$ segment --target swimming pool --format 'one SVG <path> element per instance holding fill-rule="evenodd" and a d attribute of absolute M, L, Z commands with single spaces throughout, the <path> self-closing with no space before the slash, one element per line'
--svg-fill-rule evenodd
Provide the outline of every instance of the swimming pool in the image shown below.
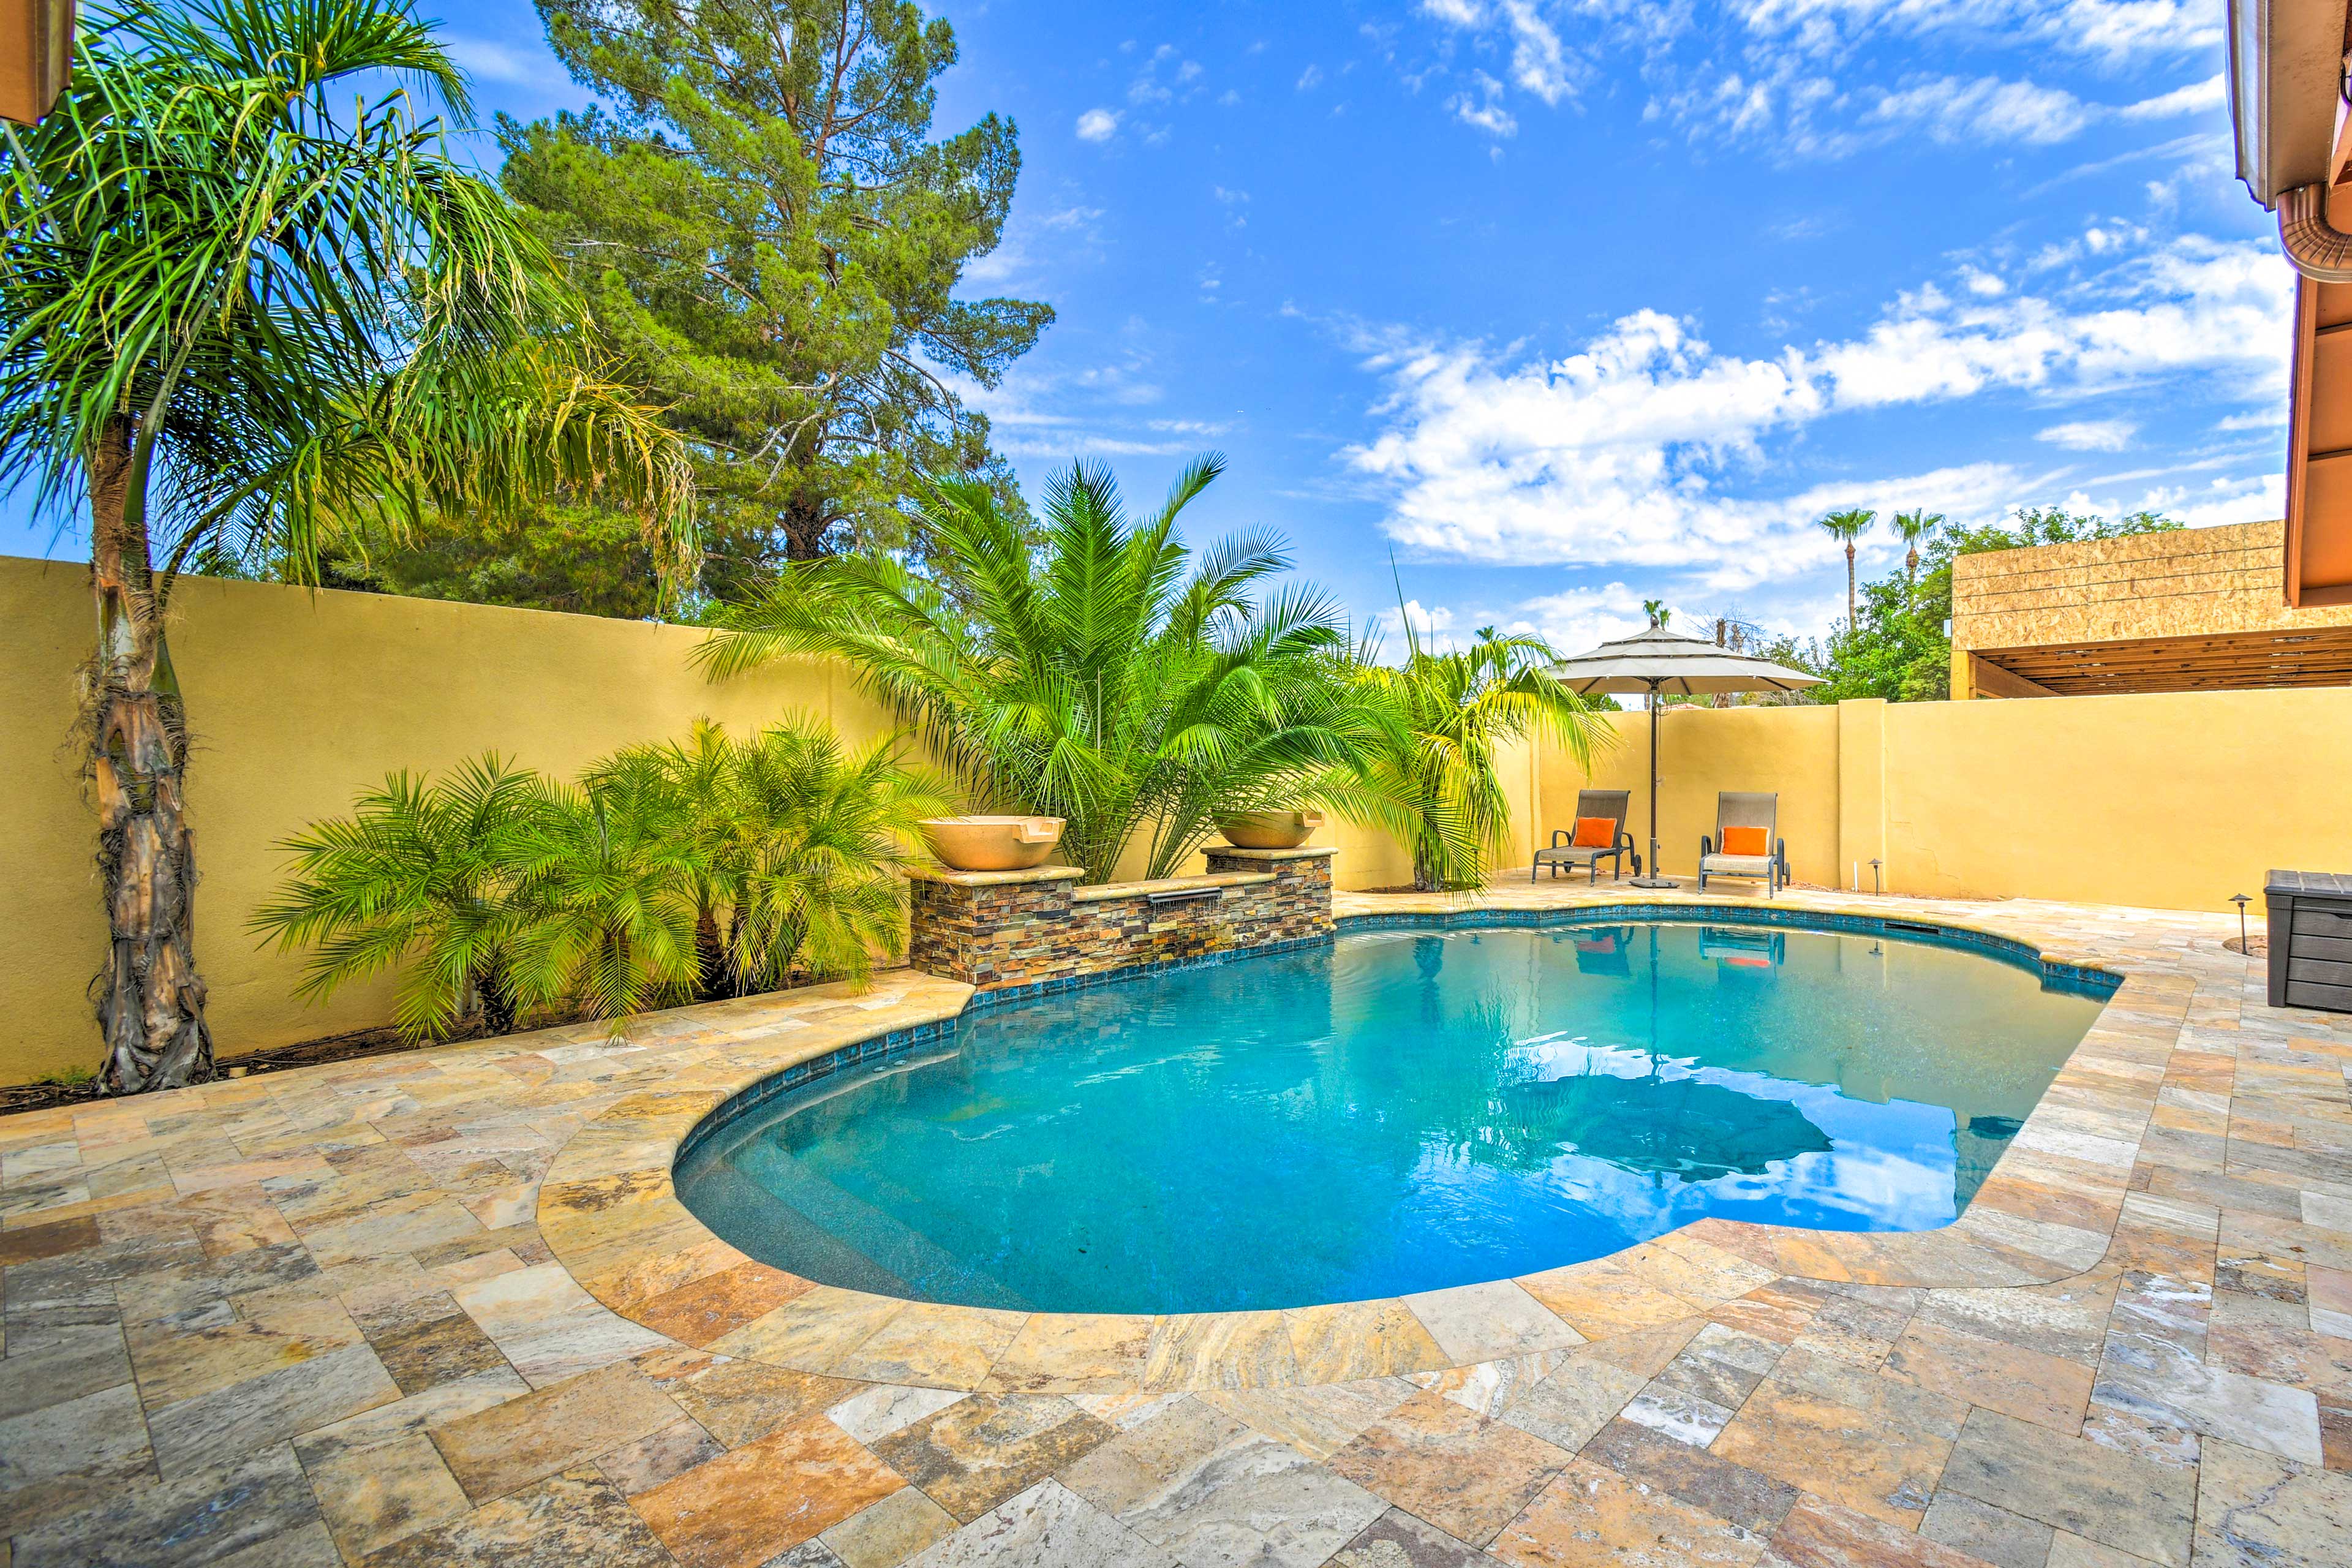
<path fill-rule="evenodd" d="M 1883 1230 L 1930 1228 L 1955 1219 L 2097 1013 L 2105 990 L 1975 946 L 1877 932 L 1675 921 L 1506 929 L 1362 931 L 1307 950 L 1146 976 L 969 1014 L 948 1042 L 827 1077 L 753 1107 L 723 1108 L 688 1143 L 675 1173 L 678 1198 L 719 1234 L 758 1259 L 828 1284 L 947 1303 L 1055 1311 L 1173 1312 L 1286 1307 L 1394 1295 L 1508 1277 L 1601 1256 L 1706 1215 L 1822 1228 Z"/>

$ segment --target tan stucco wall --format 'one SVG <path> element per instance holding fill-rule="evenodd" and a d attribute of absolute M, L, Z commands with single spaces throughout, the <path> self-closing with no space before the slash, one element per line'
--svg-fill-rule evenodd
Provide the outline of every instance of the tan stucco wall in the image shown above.
<path fill-rule="evenodd" d="M 561 776 L 626 742 L 673 738 L 706 714 L 740 733 L 797 709 L 816 712 L 853 742 L 895 727 L 839 672 L 803 664 L 713 686 L 686 662 L 702 632 L 593 617 L 203 579 L 183 579 L 176 592 L 171 639 L 194 733 L 188 796 L 202 878 L 196 901 L 199 964 L 211 990 L 210 1018 L 223 1056 L 387 1022 L 389 984 L 348 987 L 321 1008 L 293 1002 L 299 959 L 258 950 L 245 923 L 284 871 L 277 844 L 315 819 L 346 811 L 354 795 L 396 769 L 436 771 L 493 749 L 522 764 Z M 85 567 L 0 557 L 0 1083 L 98 1063 L 97 1036 L 85 990 L 102 956 L 105 931 L 93 865 L 93 824 L 72 742 L 79 675 L 95 635 Z M 1387 839 L 1335 823 L 1323 840 L 1339 847 L 1334 880 L 1348 889 L 1409 881 L 1410 864 Z M 1531 810 L 1531 755 L 1517 767 L 1522 842 Z"/>
<path fill-rule="evenodd" d="M 2266 868 L 2352 869 L 2352 813 L 2345 809 L 2352 767 L 2352 688 L 2053 698 L 2032 702 L 1846 703 L 1832 707 L 1668 710 L 1662 727 L 1661 836 L 1669 873 L 1690 874 L 1719 789 L 1776 790 L 1795 878 L 1832 886 L 1871 885 L 1869 859 L 1881 858 L 1887 891 L 1933 896 L 2017 897 L 2222 911 L 2239 890 L 2259 899 Z M 1616 721 L 1623 742 L 1594 770 L 1598 785 L 1632 788 L 1635 835 L 1646 834 L 1643 716 L 1630 712 Z M 1544 763 L 1543 829 L 1569 825 L 1580 772 L 1556 753 Z"/>
<path fill-rule="evenodd" d="M 1964 703 L 1668 710 L 1662 723 L 1661 837 L 1667 871 L 1688 873 L 1721 788 L 1777 790 L 1795 876 L 1808 883 L 1847 886 L 1855 862 L 1882 858 L 1891 891 L 2048 898 L 2212 910 L 2239 889 L 2257 894 L 2265 868 L 2352 868 L 2352 818 L 2342 804 L 2352 772 L 2352 689 L 2311 689 Z M 353 987 L 315 1009 L 291 1001 L 299 961 L 257 948 L 244 921 L 283 872 L 276 844 L 396 768 L 438 770 L 492 748 L 545 772 L 565 773 L 625 742 L 677 736 L 699 714 L 746 731 L 796 708 L 818 713 L 854 741 L 890 727 L 839 672 L 801 665 L 713 687 L 686 663 L 699 631 L 534 612 L 194 579 L 181 584 L 172 637 L 195 733 L 189 805 L 199 845 L 198 949 L 223 1056 L 384 1022 L 387 986 Z M 77 684 L 93 629 L 83 568 L 0 557 L 0 1082 L 97 1062 L 86 987 L 103 950 L 89 811 L 71 741 Z M 1514 832 L 1497 877 L 1523 876 L 1532 845 L 1571 821 L 1580 773 L 1558 749 L 1517 747 L 1506 758 Z M 1342 889 L 1407 882 L 1410 858 L 1384 837 L 1336 822 L 1326 833 Z M 1644 715 L 1614 714 L 1594 781 L 1633 790 L 1635 837 L 1647 837 Z"/>
<path fill-rule="evenodd" d="M 1801 880 L 1821 884 L 1840 881 L 1831 868 L 1839 840 L 1839 709 L 1829 707 L 1706 709 L 1668 705 L 1660 724 L 1659 836 L 1665 869 L 1687 875 L 1696 869 L 1699 837 L 1714 832 L 1717 792 L 1728 788 L 1779 792 L 1781 835 L 1789 845 L 1792 872 Z M 1645 859 L 1649 829 L 1647 715 L 1638 710 L 1609 716 L 1616 740 L 1597 756 L 1590 786 L 1633 791 L 1629 826 Z M 1541 839 L 1572 826 L 1577 789 L 1586 787 L 1576 763 L 1563 752 L 1551 748 L 1541 763 Z M 1525 857 L 1517 874 L 1526 875 Z"/>

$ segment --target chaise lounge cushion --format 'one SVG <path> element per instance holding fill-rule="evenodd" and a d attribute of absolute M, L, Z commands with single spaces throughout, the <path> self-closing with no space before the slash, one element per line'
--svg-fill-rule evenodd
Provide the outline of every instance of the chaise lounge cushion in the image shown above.
<path fill-rule="evenodd" d="M 1761 826 L 1726 826 L 1722 831 L 1722 852 L 1725 857 L 1767 858 L 1770 852 L 1767 829 Z"/>
<path fill-rule="evenodd" d="M 1726 876 L 1764 878 L 1769 875 L 1773 864 L 1770 855 L 1718 854 L 1701 857 L 1701 869 L 1708 875 L 1721 874 Z"/>

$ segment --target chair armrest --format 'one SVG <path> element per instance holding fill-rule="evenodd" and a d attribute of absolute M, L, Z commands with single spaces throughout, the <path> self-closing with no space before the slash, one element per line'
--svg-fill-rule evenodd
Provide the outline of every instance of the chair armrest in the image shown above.
<path fill-rule="evenodd" d="M 1636 842 L 1630 831 L 1621 826 L 1612 847 L 1623 851 L 1629 851 L 1636 847 Z"/>
<path fill-rule="evenodd" d="M 1787 860 L 1785 838 L 1775 839 L 1774 854 L 1777 860 L 1785 867 Z"/>
<path fill-rule="evenodd" d="M 1562 840 L 1564 837 L 1573 837 L 1568 830 L 1554 829 L 1552 832 L 1549 847 L 1556 849 L 1562 847 Z"/>
<path fill-rule="evenodd" d="M 1702 835 L 1701 857 L 1709 856 L 1715 853 L 1712 836 Z"/>

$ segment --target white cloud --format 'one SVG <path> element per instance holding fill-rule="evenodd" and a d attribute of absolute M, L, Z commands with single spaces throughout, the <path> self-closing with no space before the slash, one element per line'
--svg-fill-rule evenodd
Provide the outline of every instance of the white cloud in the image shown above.
<path fill-rule="evenodd" d="M 1989 76 L 1968 80 L 1948 77 L 1910 82 L 1898 91 L 1881 93 L 1864 121 L 1914 128 L 1939 142 L 2016 142 L 2030 144 L 2048 144 L 2071 139 L 2087 126 L 2095 111 L 2066 91 L 2025 81 L 2005 81 Z"/>
<path fill-rule="evenodd" d="M 1849 504 L 1907 508 L 1926 497 L 1948 513 L 1990 516 L 2039 482 L 1999 461 L 1966 461 L 1924 473 L 1862 475 L 1786 494 L 1771 482 L 1787 442 L 1824 418 L 1999 394 L 2074 399 L 2167 383 L 2215 401 L 2272 399 L 2283 367 L 2289 292 L 2284 266 L 2266 245 L 2181 238 L 2152 250 L 2121 253 L 2094 278 L 2049 291 L 1984 297 L 1926 287 L 1904 296 L 1863 334 L 1749 357 L 1717 353 L 1686 321 L 1649 309 L 1626 315 L 1570 355 L 1531 361 L 1477 343 L 1420 341 L 1394 334 L 1360 342 L 1385 385 L 1377 436 L 1339 454 L 1353 474 L 1386 495 L 1385 531 L 1414 551 L 1495 563 L 1632 564 L 1696 572 L 1719 591 L 1789 575 L 1828 562 L 1832 547 L 1811 525 L 1822 511 Z"/>
<path fill-rule="evenodd" d="M 1731 10 L 1749 33 L 1816 55 L 1839 54 L 1878 34 L 1938 39 L 2023 41 L 2112 63 L 2133 58 L 2210 53 L 2221 41 L 2219 8 L 2189 0 L 1733 0 Z"/>
<path fill-rule="evenodd" d="M 1404 642 L 1406 622 L 1410 621 L 1412 629 L 1424 644 L 1438 644 L 1450 640 L 1448 634 L 1454 631 L 1457 618 L 1454 610 L 1444 606 L 1427 607 L 1415 599 L 1410 599 L 1402 605 L 1385 608 L 1376 613 L 1375 619 L 1382 637 L 1391 644 L 1401 645 Z M 1399 647 L 1391 647 L 1391 655 L 1401 651 Z"/>
<path fill-rule="evenodd" d="M 2210 57 L 2221 37 L 2209 5 L 2193 0 L 1735 0 L 1719 9 L 1665 0 L 1423 0 L 1420 12 L 1454 38 L 1467 38 L 1480 58 L 1507 58 L 1506 87 L 1555 108 L 1576 100 L 1588 81 L 1643 82 L 1650 95 L 1644 115 L 1677 126 L 1702 146 L 1735 141 L 1780 157 L 1839 157 L 1909 134 L 1940 144 L 1996 142 L 2051 145 L 2112 117 L 2147 120 L 2211 112 L 2223 95 L 2218 77 L 2128 105 L 2095 103 L 2056 86 L 1988 74 L 1921 77 L 1916 64 L 2007 52 L 2046 70 L 2055 64 L 2110 71 Z M 1511 106 L 1462 91 L 1447 101 L 1459 113 L 1505 114 Z M 1400 65 L 1416 89 L 1425 69 Z"/>
<path fill-rule="evenodd" d="M 1298 91 L 1309 91 L 1319 85 L 1324 79 L 1324 74 L 1319 65 L 1310 63 L 1297 80 L 1296 87 Z"/>
<path fill-rule="evenodd" d="M 1116 112 L 1103 107 L 1086 110 L 1078 116 L 1076 124 L 1076 133 L 1081 140 L 1092 142 L 1105 142 L 1117 133 L 1120 118 Z"/>
<path fill-rule="evenodd" d="M 2040 430 L 2037 439 L 2075 451 L 2121 451 L 2128 447 L 2137 429 L 2136 422 L 2123 419 L 2107 419 L 2063 423 Z"/>
<path fill-rule="evenodd" d="M 565 73 L 543 42 L 534 47 L 518 47 L 494 40 L 444 32 L 437 35 L 437 41 L 466 74 L 478 79 L 545 88 L 566 82 Z"/>
<path fill-rule="evenodd" d="M 2217 75 L 2170 92 L 2126 105 L 2117 111 L 2121 118 L 2135 121 L 2162 119 L 2214 112 L 2225 107 L 2227 95 L 2224 77 Z"/>
<path fill-rule="evenodd" d="M 1461 92 L 1447 100 L 1447 105 L 1461 121 L 1497 138 L 1507 138 L 1515 135 L 1518 128 L 1517 120 L 1502 105 L 1503 83 L 1483 71 L 1473 71 L 1473 81 L 1479 89 L 1479 96 Z"/>

